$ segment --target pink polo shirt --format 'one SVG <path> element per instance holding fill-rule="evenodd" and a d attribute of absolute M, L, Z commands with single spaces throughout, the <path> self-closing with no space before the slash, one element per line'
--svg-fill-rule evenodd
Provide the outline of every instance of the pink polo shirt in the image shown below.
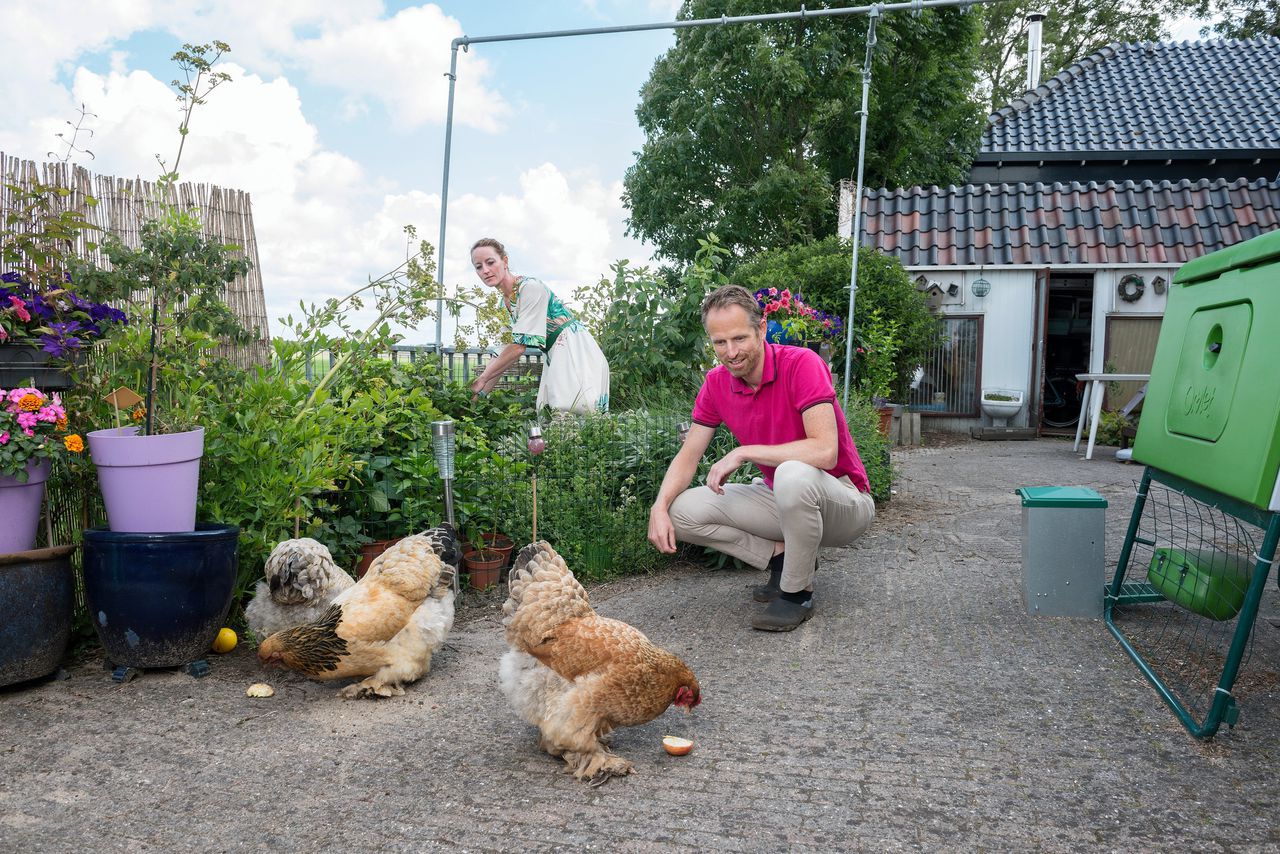
<path fill-rule="evenodd" d="M 740 444 L 777 445 L 805 438 L 803 412 L 815 405 L 829 402 L 833 405 L 837 424 L 838 452 L 835 466 L 826 471 L 837 478 L 847 475 L 860 492 L 870 492 L 869 482 L 835 393 L 831 371 L 819 356 L 806 348 L 766 343 L 761 384 L 754 390 L 742 380 L 735 377 L 721 364 L 708 373 L 696 398 L 692 414 L 693 421 L 712 428 L 725 424 Z M 758 466 L 766 484 L 772 489 L 775 466 Z"/>

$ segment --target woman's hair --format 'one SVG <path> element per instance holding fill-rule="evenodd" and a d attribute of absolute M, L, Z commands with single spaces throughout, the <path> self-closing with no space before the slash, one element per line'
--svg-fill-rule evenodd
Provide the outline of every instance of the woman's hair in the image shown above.
<path fill-rule="evenodd" d="M 712 310 L 738 306 L 744 309 L 752 326 L 756 326 L 763 318 L 762 310 L 754 296 L 744 287 L 737 285 L 724 285 L 707 296 L 702 303 L 701 312 L 704 327 L 708 313 Z"/>
<path fill-rule="evenodd" d="M 502 243 L 495 239 L 486 237 L 478 240 L 473 244 L 470 251 L 473 252 L 478 248 L 485 247 L 493 248 L 502 259 L 507 260 L 507 254 Z"/>

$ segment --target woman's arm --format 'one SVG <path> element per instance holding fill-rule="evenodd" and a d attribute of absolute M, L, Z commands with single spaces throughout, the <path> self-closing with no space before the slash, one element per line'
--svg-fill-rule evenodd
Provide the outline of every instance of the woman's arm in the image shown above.
<path fill-rule="evenodd" d="M 480 394 L 489 392 L 496 386 L 504 370 L 519 359 L 525 352 L 526 348 L 524 344 L 514 342 L 506 345 L 502 351 L 492 360 L 487 364 L 483 372 L 473 380 L 470 387 L 474 393 Z"/>

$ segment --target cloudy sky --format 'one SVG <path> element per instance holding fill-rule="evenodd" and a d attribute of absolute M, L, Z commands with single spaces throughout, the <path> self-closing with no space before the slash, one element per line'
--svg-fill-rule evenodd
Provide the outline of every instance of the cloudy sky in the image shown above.
<path fill-rule="evenodd" d="M 150 0 L 0 0 L 0 48 L 7 70 L 0 78 L 0 152 L 38 161 L 64 152 L 56 136 L 85 104 L 93 158 L 78 153 L 73 160 L 99 174 L 152 179 L 159 173 L 156 155 L 172 160 L 179 140 L 177 103 L 168 82 L 178 74 L 169 57 L 184 44 L 224 40 L 233 49 L 218 66 L 235 78 L 196 109 L 181 163 L 181 178 L 250 192 L 269 316 L 273 323 L 303 300 L 343 295 L 404 259 L 406 223 L 434 244 L 438 236 L 450 43 L 456 37 L 671 21 L 680 0 L 455 0 L 438 4 L 350 0 L 210 0 L 177 4 Z M 620 181 L 643 140 L 634 118 L 637 94 L 656 58 L 674 42 L 669 29 L 655 32 L 478 45 L 459 55 L 445 267 L 445 283 L 474 282 L 465 248 L 482 235 L 505 241 L 516 272 L 538 275 L 563 294 L 598 279 L 618 257 L 648 262 L 648 249 L 625 237 Z M 409 337 L 411 344 L 433 340 L 433 329 Z"/>
<path fill-rule="evenodd" d="M 0 151 L 34 161 L 66 153 L 56 137 L 85 105 L 92 139 L 80 138 L 95 155 L 73 154 L 73 160 L 99 174 L 152 179 L 159 173 L 157 155 L 172 161 L 179 140 L 177 103 L 168 82 L 178 74 L 169 57 L 185 43 L 228 42 L 233 50 L 218 67 L 235 78 L 196 109 L 181 165 L 182 178 L 250 192 L 268 311 L 273 323 L 298 303 L 343 295 L 404 259 L 403 225 L 415 225 L 422 237 L 437 243 L 450 44 L 457 37 L 673 21 L 680 0 L 450 0 L 437 4 L 368 0 L 0 0 L 0 54 L 6 58 L 0 81 Z M 446 283 L 474 282 L 465 249 L 480 236 L 496 236 L 507 244 L 516 273 L 538 275 L 566 298 L 579 286 L 595 282 L 619 257 L 647 263 L 650 250 L 625 236 L 620 180 L 644 140 L 633 118 L 639 92 L 656 58 L 674 42 L 671 30 L 477 45 L 460 54 L 444 272 Z M 410 344 L 432 341 L 434 328 L 407 336 Z M 1186 26 L 1177 35 L 1195 37 Z"/>

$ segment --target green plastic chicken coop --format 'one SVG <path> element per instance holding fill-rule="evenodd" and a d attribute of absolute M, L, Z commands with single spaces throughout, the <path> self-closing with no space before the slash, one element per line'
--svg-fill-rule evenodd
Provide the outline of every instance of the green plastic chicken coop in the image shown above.
<path fill-rule="evenodd" d="M 1193 736 L 1212 737 L 1223 721 L 1234 725 L 1239 712 L 1233 689 L 1246 656 L 1280 533 L 1280 301 L 1280 235 L 1277 231 L 1192 261 L 1181 268 L 1172 282 L 1132 458 L 1145 465 L 1125 539 L 1104 603 L 1104 620 L 1132 659 Z"/>

